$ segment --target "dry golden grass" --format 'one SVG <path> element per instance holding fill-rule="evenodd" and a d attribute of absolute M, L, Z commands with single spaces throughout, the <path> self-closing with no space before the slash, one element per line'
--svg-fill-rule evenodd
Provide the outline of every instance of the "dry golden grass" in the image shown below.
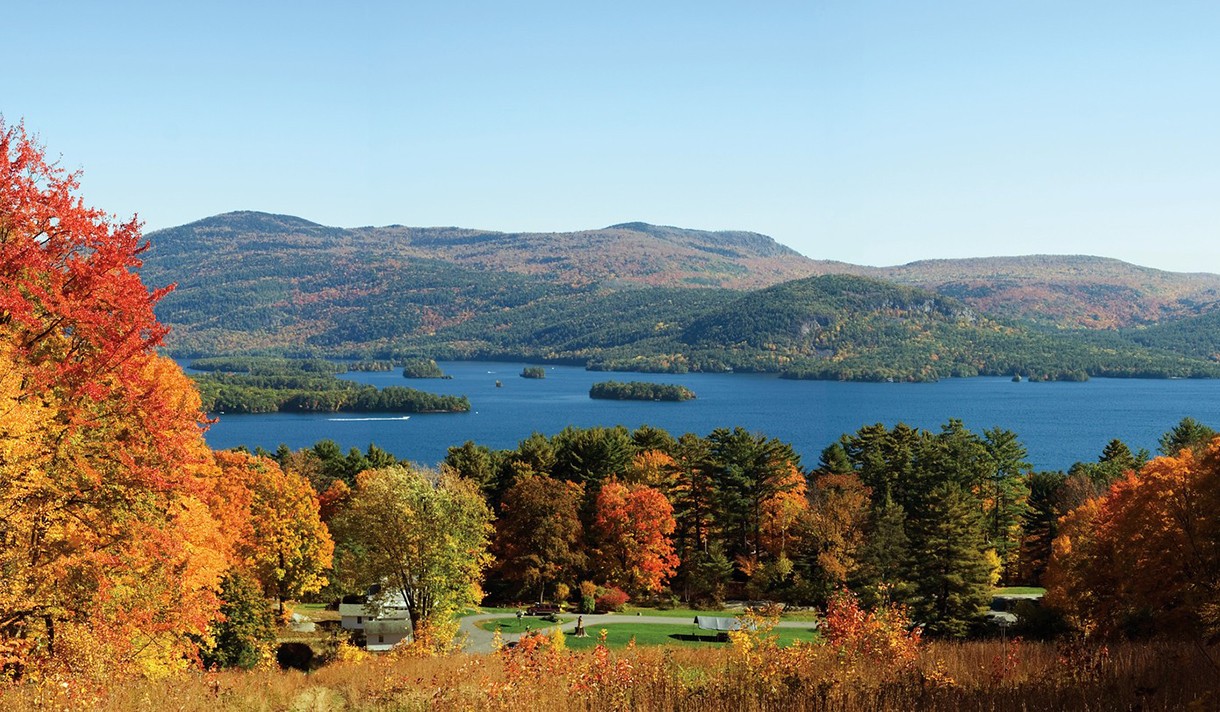
<path fill-rule="evenodd" d="M 748 645 L 709 650 L 650 648 L 572 653 L 541 640 L 515 650 L 487 656 L 456 655 L 417 658 L 385 656 L 359 662 L 335 662 L 308 674 L 270 670 L 189 674 L 161 680 L 136 680 L 93 687 L 55 681 L 0 690 L 0 709 L 178 710 L 208 712 L 223 710 L 462 710 L 505 709 L 586 710 L 844 710 L 1220 710 L 1220 675 L 1196 647 L 1175 643 L 1119 644 L 1106 650 L 1024 643 L 1003 648 L 999 642 L 935 643 L 924 647 L 914 668 L 842 661 L 830 647 L 806 645 L 783 649 Z"/>

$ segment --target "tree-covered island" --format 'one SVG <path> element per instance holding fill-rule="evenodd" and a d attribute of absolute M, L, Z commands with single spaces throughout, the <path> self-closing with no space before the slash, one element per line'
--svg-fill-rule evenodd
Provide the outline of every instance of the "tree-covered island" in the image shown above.
<path fill-rule="evenodd" d="M 630 382 L 605 381 L 594 384 L 590 389 L 590 398 L 612 400 L 669 401 L 684 401 L 696 399 L 695 393 L 685 386 L 634 381 Z"/>

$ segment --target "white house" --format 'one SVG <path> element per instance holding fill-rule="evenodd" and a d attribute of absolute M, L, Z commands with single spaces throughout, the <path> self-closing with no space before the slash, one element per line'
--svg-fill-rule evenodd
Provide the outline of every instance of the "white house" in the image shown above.
<path fill-rule="evenodd" d="M 366 649 L 370 651 L 387 651 L 404 639 L 410 639 L 411 628 L 409 610 L 400 596 L 391 596 L 388 600 L 379 606 L 373 603 L 341 603 L 339 607 L 342 628 L 348 630 L 360 630 L 364 632 L 366 640 Z"/>
<path fill-rule="evenodd" d="M 405 639 L 409 640 L 411 623 L 408 617 L 399 619 L 386 619 L 382 618 L 365 621 L 364 628 L 366 642 L 365 649 L 372 652 L 383 652 L 388 651 Z"/>

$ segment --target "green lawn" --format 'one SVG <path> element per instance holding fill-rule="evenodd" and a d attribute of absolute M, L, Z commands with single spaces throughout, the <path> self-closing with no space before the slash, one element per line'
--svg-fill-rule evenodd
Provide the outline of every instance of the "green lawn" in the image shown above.
<path fill-rule="evenodd" d="M 993 590 L 993 595 L 1001 595 L 1042 594 L 1046 594 L 1046 589 L 1038 587 L 1029 587 L 1016 586 L 1012 587 L 1002 587 Z"/>
<path fill-rule="evenodd" d="M 503 634 L 513 634 L 522 633 L 528 630 L 533 631 L 547 631 L 559 624 L 535 616 L 526 616 L 519 620 L 515 617 L 501 618 L 477 622 L 476 626 L 481 629 L 490 632 L 498 630 Z M 575 619 L 575 615 L 558 615 L 560 622 L 567 622 Z"/>
<path fill-rule="evenodd" d="M 634 615 L 638 613 L 645 616 L 654 616 L 680 618 L 693 621 L 694 617 L 699 615 L 725 617 L 736 617 L 743 614 L 743 610 L 739 608 L 733 609 L 707 610 L 684 608 L 660 609 L 627 605 L 624 609 L 623 615 Z M 781 616 L 782 621 L 812 621 L 817 620 L 817 614 L 815 610 L 787 613 Z"/>
<path fill-rule="evenodd" d="M 605 629 L 607 633 L 606 644 L 612 648 L 624 648 L 633 637 L 638 646 L 672 645 L 679 646 L 713 646 L 726 644 L 715 640 L 715 634 L 709 631 L 701 631 L 692 624 L 668 624 L 615 623 L 597 627 L 588 626 L 588 638 L 577 638 L 569 633 L 566 640 L 569 649 L 589 649 L 597 644 L 600 630 Z M 791 645 L 794 641 L 812 642 L 818 639 L 818 634 L 812 629 L 789 628 L 774 631 L 781 646 Z"/>
<path fill-rule="evenodd" d="M 519 608 L 507 607 L 500 607 L 489 606 L 485 607 L 478 607 L 461 611 L 456 617 L 461 618 L 477 615 L 492 614 L 511 614 L 516 612 Z"/>

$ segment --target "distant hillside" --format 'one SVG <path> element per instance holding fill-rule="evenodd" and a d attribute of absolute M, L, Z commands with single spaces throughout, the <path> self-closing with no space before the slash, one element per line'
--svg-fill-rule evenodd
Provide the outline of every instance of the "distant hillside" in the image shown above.
<path fill-rule="evenodd" d="M 1109 329 L 1191 317 L 1220 307 L 1220 274 L 1167 272 L 1100 257 L 1035 255 L 1031 256 L 919 261 L 900 266 L 870 270 L 868 275 L 903 284 L 921 287 L 962 300 L 980 310 L 996 316 L 1024 319 L 1065 328 Z"/>
<path fill-rule="evenodd" d="M 1144 327 L 1122 330 L 1121 335 L 1125 339 L 1142 346 L 1176 352 L 1192 357 L 1220 363 L 1220 311 L 1212 311 L 1201 316 Z"/>
<path fill-rule="evenodd" d="M 166 345 L 177 355 L 263 354 L 388 358 L 522 358 L 580 363 L 607 370 L 749 370 L 785 372 L 795 377 L 924 379 L 979 373 L 1025 373 L 1054 379 L 1095 375 L 1215 375 L 1220 368 L 1206 348 L 1190 345 L 1171 331 L 1069 333 L 1055 327 L 1084 320 L 1097 327 L 1129 323 L 1155 313 L 1208 312 L 1212 275 L 1176 275 L 1095 258 L 1010 258 L 928 262 L 883 269 L 809 260 L 763 236 L 746 232 L 706 232 L 631 223 L 580 233 L 516 234 L 449 228 L 331 228 L 294 217 L 246 212 L 226 214 L 153 234 L 143 273 L 146 283 L 180 285 L 158 305 L 158 316 L 173 328 Z M 889 273 L 900 285 L 843 273 Z M 774 284 L 789 273 L 828 273 Z M 933 284 L 939 294 L 910 285 L 918 281 Z M 771 283 L 757 291 L 728 288 Z M 1014 317 L 1034 317 L 1042 328 Z"/>
<path fill-rule="evenodd" d="M 363 263 L 417 259 L 439 260 L 470 269 L 540 276 L 576 286 L 607 282 L 646 286 L 683 286 L 751 289 L 813 274 L 851 270 L 849 265 L 811 260 L 765 236 L 748 232 L 713 232 L 631 223 L 571 233 L 504 233 L 452 227 L 415 228 L 396 225 L 347 229 L 327 227 L 294 217 L 252 212 L 232 212 L 149 234 L 156 251 L 151 262 L 169 271 L 200 256 L 237 251 L 274 254 L 284 250 L 305 250 L 344 261 L 354 258 Z"/>
<path fill-rule="evenodd" d="M 696 311 L 736 293 L 717 289 L 618 288 L 582 280 L 565 281 L 551 273 L 533 274 L 415 256 L 393 239 L 317 225 L 295 218 L 254 213 L 233 213 L 150 235 L 154 246 L 145 260 L 144 279 L 154 286 L 176 281 L 179 287 L 158 305 L 158 316 L 173 328 L 166 345 L 179 354 L 290 353 L 310 352 L 360 355 L 422 353 L 464 358 L 522 353 L 580 360 L 593 350 L 658 336 L 687 323 Z M 425 230 L 433 241 L 464 244 L 458 230 Z M 468 232 L 471 245 L 506 239 L 503 235 Z M 497 249 L 485 247 L 489 261 Z"/>
<path fill-rule="evenodd" d="M 393 270 L 405 260 L 435 260 L 470 270 L 539 276 L 566 286 L 627 286 L 714 287 L 749 290 L 822 274 L 853 274 L 924 288 L 962 301 L 981 312 L 1004 318 L 1020 319 L 1060 328 L 1110 329 L 1151 324 L 1205 314 L 1220 306 L 1220 274 L 1166 272 L 1101 257 L 1044 255 L 920 261 L 893 267 L 870 267 L 807 258 L 761 234 L 736 231 L 707 232 L 635 222 L 571 233 L 504 233 L 452 227 L 418 228 L 395 226 L 346 229 L 322 226 L 296 217 L 236 211 L 150 234 L 154 247 L 147 276 L 180 281 L 183 271 L 221 256 L 259 261 L 276 260 L 333 262 L 332 270 L 358 270 L 379 264 Z"/>
<path fill-rule="evenodd" d="M 1036 379 L 1081 380 L 1090 376 L 1131 376 L 1216 375 L 1220 369 L 1192 358 L 1126 343 L 1115 349 L 1117 340 L 1093 338 L 1088 332 L 1051 333 L 988 317 L 960 301 L 926 291 L 848 275 L 809 277 L 754 292 L 701 315 L 679 338 L 693 354 L 720 352 L 720 357 L 736 368 L 759 366 L 758 370 L 774 370 L 795 378 L 835 378 L 857 380 L 932 380 L 954 376 L 1019 374 Z"/>

